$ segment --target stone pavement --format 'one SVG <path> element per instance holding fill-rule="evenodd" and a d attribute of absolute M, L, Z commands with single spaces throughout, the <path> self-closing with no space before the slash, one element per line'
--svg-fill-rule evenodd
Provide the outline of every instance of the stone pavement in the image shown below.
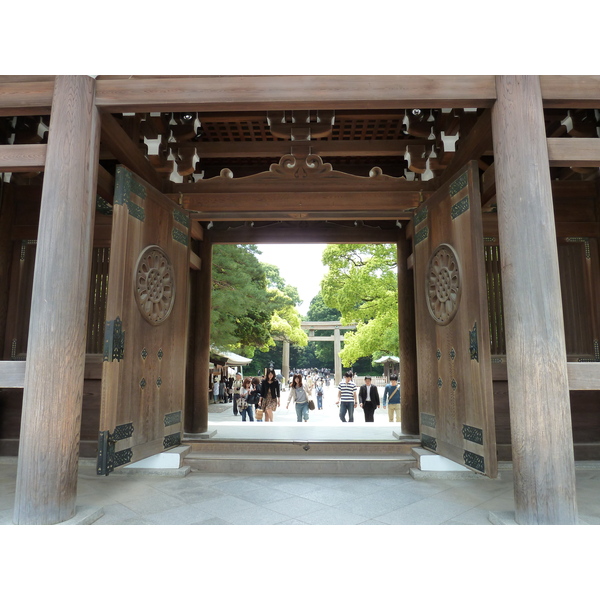
<path fill-rule="evenodd" d="M 414 479 L 409 475 L 386 476 L 225 474 L 191 471 L 186 477 L 114 473 L 105 478 L 95 475 L 95 460 L 80 459 L 77 503 L 80 513 L 93 515 L 94 525 L 412 525 L 491 525 L 489 514 L 514 514 L 513 483 L 510 465 L 505 465 L 496 481 L 481 477 L 465 479 Z M 252 434 L 267 439 L 289 439 L 291 428 L 301 439 L 318 439 L 318 430 L 327 431 L 326 437 L 352 439 L 391 439 L 393 431 L 398 431 L 397 424 L 388 424 L 382 410 L 377 413 L 375 424 L 365 424 L 359 409 L 356 423 L 344 424 L 336 420 L 337 411 L 331 402 L 325 411 L 312 411 L 308 425 L 295 423 L 294 410 L 285 411 L 285 404 L 276 412 L 275 423 L 244 423 L 232 414 L 231 405 L 222 412 L 210 414 L 209 429 L 216 430 L 215 438 L 248 439 L 239 436 Z M 577 463 L 577 495 L 580 518 L 583 524 L 600 524 L 600 465 L 596 463 Z M 0 457 L 0 525 L 12 525 L 17 465 L 15 457 Z"/>

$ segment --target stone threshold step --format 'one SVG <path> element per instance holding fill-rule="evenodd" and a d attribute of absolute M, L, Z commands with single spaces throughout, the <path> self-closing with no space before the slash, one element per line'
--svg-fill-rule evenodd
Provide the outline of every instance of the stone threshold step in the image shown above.
<path fill-rule="evenodd" d="M 244 454 L 226 453 L 228 454 L 200 454 L 192 452 L 185 457 L 184 462 L 187 464 L 197 461 L 234 460 L 247 461 L 251 460 L 256 461 L 285 461 L 289 462 L 298 461 L 332 461 L 355 462 L 371 462 L 376 461 L 399 462 L 407 462 L 414 463 L 415 459 L 410 455 L 391 455 L 387 454 L 347 456 L 349 455 L 326 455 L 322 454 L 318 455 L 313 454 L 291 455 Z"/>

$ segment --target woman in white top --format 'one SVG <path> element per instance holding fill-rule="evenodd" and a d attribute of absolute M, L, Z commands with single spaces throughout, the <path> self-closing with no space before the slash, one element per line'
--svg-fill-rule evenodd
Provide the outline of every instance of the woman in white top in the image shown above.
<path fill-rule="evenodd" d="M 246 421 L 246 416 L 248 416 L 249 420 L 253 422 L 254 421 L 253 412 L 253 405 L 248 402 L 251 389 L 251 378 L 245 378 L 239 391 L 239 397 L 237 401 L 237 406 L 238 410 L 242 417 L 242 421 Z"/>
<path fill-rule="evenodd" d="M 308 403 L 312 393 L 312 388 L 309 386 L 304 386 L 302 382 L 302 374 L 295 374 L 292 382 L 288 399 L 287 408 L 289 409 L 290 402 L 293 400 L 295 404 L 297 419 L 298 422 L 307 422 L 309 418 L 309 412 Z"/>

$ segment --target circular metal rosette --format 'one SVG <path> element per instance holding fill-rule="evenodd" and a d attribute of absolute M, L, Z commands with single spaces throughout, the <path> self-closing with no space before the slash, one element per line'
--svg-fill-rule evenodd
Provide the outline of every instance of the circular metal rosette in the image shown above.
<path fill-rule="evenodd" d="M 134 291 L 137 305 L 144 319 L 153 325 L 159 325 L 169 317 L 175 300 L 175 282 L 173 266 L 168 256 L 159 246 L 152 245 L 145 248 L 139 256 L 135 270 L 134 278 Z"/>
<path fill-rule="evenodd" d="M 440 244 L 433 252 L 426 271 L 426 295 L 429 312 L 433 319 L 440 325 L 448 325 L 457 313 L 461 294 L 461 269 L 459 260 L 453 248 L 447 244 Z"/>

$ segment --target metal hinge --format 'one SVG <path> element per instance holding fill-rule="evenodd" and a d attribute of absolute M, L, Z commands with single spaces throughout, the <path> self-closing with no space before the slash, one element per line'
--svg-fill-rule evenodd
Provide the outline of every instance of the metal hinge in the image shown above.
<path fill-rule="evenodd" d="M 118 317 L 111 321 L 107 321 L 105 327 L 104 346 L 103 361 L 111 362 L 115 360 L 119 361 L 123 359 L 124 353 L 124 337 L 125 333 L 122 329 L 122 320 Z"/>
<path fill-rule="evenodd" d="M 117 467 L 130 462 L 133 454 L 131 447 L 115 453 L 115 445 L 119 440 L 130 438 L 134 430 L 133 423 L 128 423 L 116 426 L 112 434 L 107 430 L 99 432 L 97 471 L 97 475 L 107 475 Z"/>

